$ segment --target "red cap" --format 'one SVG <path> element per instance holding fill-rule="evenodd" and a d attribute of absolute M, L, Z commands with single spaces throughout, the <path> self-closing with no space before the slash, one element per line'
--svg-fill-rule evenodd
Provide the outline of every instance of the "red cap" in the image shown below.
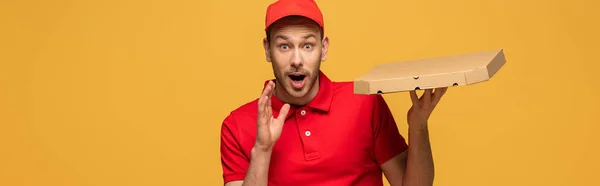
<path fill-rule="evenodd" d="M 278 20 L 284 17 L 293 15 L 306 17 L 316 22 L 321 28 L 323 30 L 324 27 L 323 16 L 318 6 L 314 0 L 279 0 L 272 4 L 267 8 L 265 24 L 265 32 L 269 26 Z"/>

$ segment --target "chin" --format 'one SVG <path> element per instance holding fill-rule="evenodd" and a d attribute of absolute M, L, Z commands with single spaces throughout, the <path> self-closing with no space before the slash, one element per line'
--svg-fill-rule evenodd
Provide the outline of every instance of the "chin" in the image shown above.
<path fill-rule="evenodd" d="M 287 91 L 290 96 L 296 98 L 301 98 L 305 97 L 308 93 L 310 89 L 309 87 L 303 87 L 302 89 L 298 89 L 292 88 L 290 87 Z"/>

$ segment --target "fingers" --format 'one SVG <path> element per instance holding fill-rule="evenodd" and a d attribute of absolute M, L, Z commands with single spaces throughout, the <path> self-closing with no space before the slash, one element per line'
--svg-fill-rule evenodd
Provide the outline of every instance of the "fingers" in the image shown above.
<path fill-rule="evenodd" d="M 265 115 L 265 105 L 264 107 L 267 98 L 266 96 L 262 96 L 262 94 L 258 101 L 258 108 L 257 106 L 258 112 L 258 124 L 262 124 L 266 118 Z"/>
<path fill-rule="evenodd" d="M 266 117 L 270 118 L 270 116 L 272 116 L 271 98 L 271 96 L 268 96 L 267 99 L 264 109 Z"/>
<path fill-rule="evenodd" d="M 411 100 L 414 106 L 420 107 L 421 103 L 417 95 L 415 90 L 411 90 L 409 94 L 410 94 Z"/>
<path fill-rule="evenodd" d="M 290 109 L 290 105 L 286 103 L 287 104 L 284 104 L 280 110 L 279 114 L 277 118 L 278 120 L 283 122 L 288 114 Z"/>
<path fill-rule="evenodd" d="M 271 80 L 268 85 L 270 88 L 268 94 L 267 92 L 268 99 L 267 106 L 271 106 L 271 98 L 274 91 L 273 91 L 275 87 L 275 85 Z"/>
<path fill-rule="evenodd" d="M 429 105 L 431 104 L 432 90 L 433 89 L 426 89 L 424 92 L 423 96 L 422 94 L 423 100 L 423 104 L 425 105 Z"/>
<path fill-rule="evenodd" d="M 259 99 L 258 108 L 258 116 L 259 124 L 263 124 L 268 119 L 268 115 L 266 105 L 265 107 L 268 98 L 265 96 L 264 96 Z"/>
<path fill-rule="evenodd" d="M 269 92 L 267 95 L 267 99 L 265 107 L 265 112 L 267 116 L 268 117 L 272 115 L 272 106 L 271 108 L 272 102 L 272 97 L 273 91 L 272 91 L 274 88 L 274 84 L 271 83 L 273 82 L 269 82 L 270 91 Z"/>
<path fill-rule="evenodd" d="M 269 82 L 265 88 L 264 89 L 258 101 L 258 111 L 259 117 L 264 118 L 266 118 L 271 112 L 271 107 L 270 109 L 271 103 L 271 95 L 274 87 L 274 83 L 271 81 L 269 81 Z"/>
<path fill-rule="evenodd" d="M 434 89 L 425 89 L 423 94 L 419 97 L 416 92 L 416 90 L 410 91 L 410 95 L 413 105 L 418 106 L 426 105 L 427 106 L 435 106 L 438 104 L 442 97 L 445 93 L 447 91 L 448 87 L 444 87 L 440 88 L 435 88 L 435 92 Z"/>
<path fill-rule="evenodd" d="M 270 96 L 272 93 L 274 87 L 274 83 L 271 81 L 269 81 L 267 85 L 264 89 L 261 96 L 262 97 Z"/>
<path fill-rule="evenodd" d="M 435 93 L 434 91 L 432 101 L 431 105 L 433 106 L 436 106 L 438 104 L 442 97 L 445 93 L 447 91 L 448 87 L 442 87 L 444 88 L 439 88 L 435 89 Z"/>

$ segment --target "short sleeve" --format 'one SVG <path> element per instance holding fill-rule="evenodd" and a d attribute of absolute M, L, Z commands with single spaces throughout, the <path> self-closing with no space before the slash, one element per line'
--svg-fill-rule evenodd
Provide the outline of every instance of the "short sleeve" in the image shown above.
<path fill-rule="evenodd" d="M 399 154 L 407 150 L 408 146 L 404 137 L 400 134 L 397 126 L 393 116 L 387 104 L 384 99 L 381 95 L 375 95 L 373 109 L 373 116 L 374 138 L 374 152 L 376 161 L 380 165 Z"/>
<path fill-rule="evenodd" d="M 234 119 L 232 115 L 228 115 L 224 120 L 222 124 L 221 133 L 221 146 L 220 144 L 221 160 L 224 183 L 231 182 L 229 181 L 244 180 L 246 172 L 249 165 L 249 160 L 244 154 L 238 138 L 238 129 Z"/>

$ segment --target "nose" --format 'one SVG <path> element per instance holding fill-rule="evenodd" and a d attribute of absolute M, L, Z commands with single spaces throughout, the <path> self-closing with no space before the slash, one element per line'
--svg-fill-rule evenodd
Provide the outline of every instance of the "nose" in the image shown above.
<path fill-rule="evenodd" d="M 299 49 L 295 49 L 297 50 L 294 50 L 293 55 L 291 61 L 291 65 L 295 67 L 299 67 L 302 66 L 303 62 L 302 55 L 301 56 L 301 51 Z"/>

